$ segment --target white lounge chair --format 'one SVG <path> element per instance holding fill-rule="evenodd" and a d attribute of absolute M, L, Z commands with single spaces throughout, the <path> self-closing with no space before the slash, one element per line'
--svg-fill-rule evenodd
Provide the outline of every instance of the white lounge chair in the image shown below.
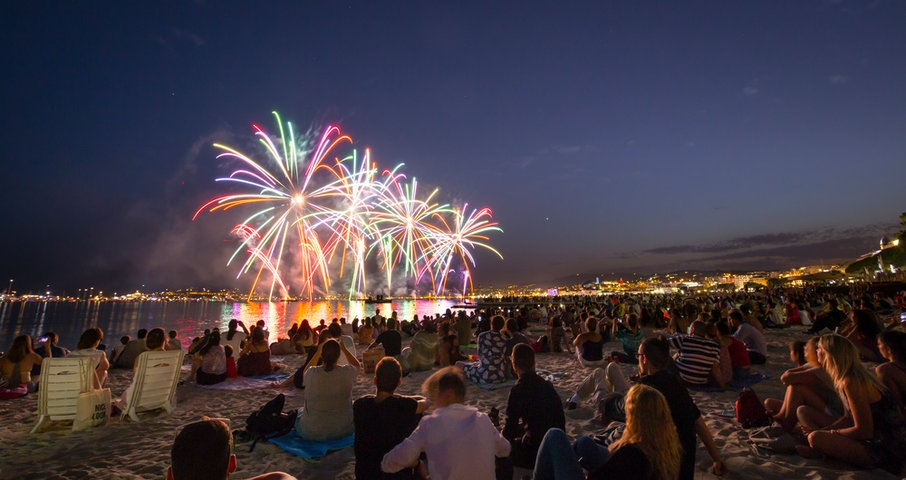
<path fill-rule="evenodd" d="M 179 379 L 180 371 L 184 356 L 184 351 L 148 351 L 140 354 L 137 359 L 134 377 L 132 383 L 124 395 L 125 405 L 121 418 L 128 416 L 135 421 L 140 421 L 137 413 L 157 409 L 163 409 L 170 414 L 175 403 L 175 394 Z"/>
<path fill-rule="evenodd" d="M 88 392 L 94 379 L 91 358 L 87 357 L 75 358 L 47 358 L 42 361 L 38 395 L 38 420 L 31 432 L 32 434 L 49 422 L 63 420 L 74 420 L 76 417 L 79 394 Z"/>

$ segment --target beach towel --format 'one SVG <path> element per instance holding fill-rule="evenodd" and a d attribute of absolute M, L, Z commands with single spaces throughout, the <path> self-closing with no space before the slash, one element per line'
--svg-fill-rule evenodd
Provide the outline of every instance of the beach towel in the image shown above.
<path fill-rule="evenodd" d="M 341 439 L 329 441 L 315 441 L 303 439 L 293 430 L 285 435 L 278 437 L 272 438 L 268 441 L 275 444 L 284 450 L 295 455 L 300 456 L 306 459 L 313 459 L 321 457 L 332 451 L 338 450 L 352 446 L 354 441 L 354 434 Z"/>
<path fill-rule="evenodd" d="M 281 382 L 290 376 L 290 373 L 278 373 L 276 374 L 261 375 L 250 377 L 240 377 L 233 379 L 229 379 L 223 382 L 211 385 L 197 385 L 201 388 L 219 390 L 243 390 L 269 387 L 272 382 Z"/>

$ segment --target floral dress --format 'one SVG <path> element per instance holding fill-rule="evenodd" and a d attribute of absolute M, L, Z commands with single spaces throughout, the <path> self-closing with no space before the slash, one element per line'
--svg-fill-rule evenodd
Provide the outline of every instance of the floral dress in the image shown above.
<path fill-rule="evenodd" d="M 506 338 L 500 332 L 492 331 L 488 331 L 478 335 L 478 349 L 479 363 L 463 364 L 463 371 L 466 378 L 473 383 L 481 383 L 486 384 L 506 382 L 505 356 Z"/>

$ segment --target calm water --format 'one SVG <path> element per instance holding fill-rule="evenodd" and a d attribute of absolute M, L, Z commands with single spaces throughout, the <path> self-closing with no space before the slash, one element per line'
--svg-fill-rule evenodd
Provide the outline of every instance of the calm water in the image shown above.
<path fill-rule="evenodd" d="M 107 345 L 115 345 L 123 334 L 135 337 L 137 329 L 161 327 L 167 330 L 176 330 L 184 346 L 206 329 L 217 326 L 225 330 L 230 319 L 235 318 L 244 322 L 247 326 L 261 320 L 265 321 L 269 331 L 285 333 L 292 324 L 308 319 L 311 324 L 316 324 L 322 319 L 344 316 L 349 320 L 373 314 L 375 308 L 379 308 L 382 315 L 387 316 L 395 309 L 401 319 L 411 319 L 414 314 L 427 315 L 442 313 L 457 302 L 451 300 L 401 300 L 386 304 L 367 305 L 363 302 L 332 301 L 328 302 L 225 303 L 221 302 L 8 302 L 0 303 L 0 351 L 8 349 L 16 335 L 27 334 L 35 338 L 51 329 L 60 336 L 60 346 L 74 348 L 81 333 L 89 326 L 99 326 L 103 331 Z"/>

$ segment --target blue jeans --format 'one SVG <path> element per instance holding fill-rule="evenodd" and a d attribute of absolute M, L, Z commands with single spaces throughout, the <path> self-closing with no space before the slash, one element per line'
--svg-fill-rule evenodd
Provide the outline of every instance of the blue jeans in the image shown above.
<path fill-rule="evenodd" d="M 599 445 L 590 437 L 584 436 L 577 439 L 575 446 L 571 445 L 570 440 L 563 430 L 553 428 L 547 432 L 541 443 L 536 460 L 533 475 L 533 480 L 585 480 L 584 468 L 590 471 L 594 471 L 606 462 L 609 456 L 609 452 L 606 448 Z"/>

